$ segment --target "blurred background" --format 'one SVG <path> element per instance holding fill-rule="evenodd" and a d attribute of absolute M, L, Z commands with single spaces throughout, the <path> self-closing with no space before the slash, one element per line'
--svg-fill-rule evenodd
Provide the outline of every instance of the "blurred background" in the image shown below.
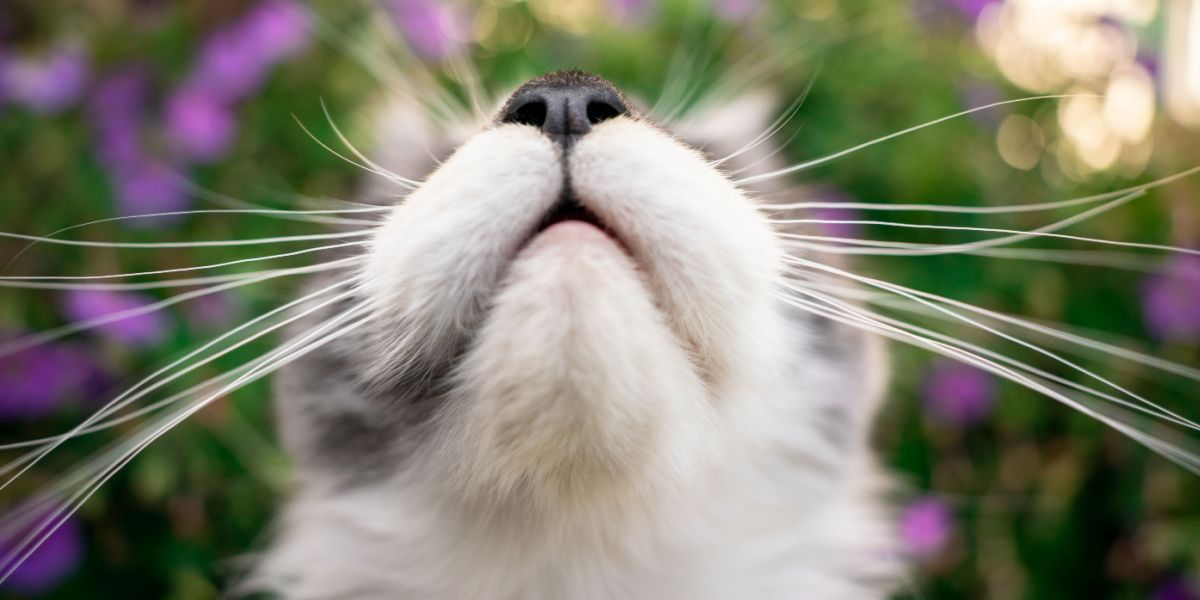
<path fill-rule="evenodd" d="M 1177 0 L 495 0 L 484 1 L 82 0 L 68 3 L 3 0 L 0 11 L 0 230 L 38 236 L 105 218 L 257 205 L 284 209 L 337 207 L 356 196 L 364 172 L 322 145 L 347 153 L 337 135 L 370 146 L 370 110 L 400 78 L 418 82 L 452 105 L 467 106 L 475 86 L 495 95 L 536 74 L 563 66 L 595 70 L 667 114 L 747 89 L 770 89 L 781 113 L 807 89 L 801 108 L 772 138 L 788 161 L 809 160 L 972 107 L 1036 95 L 1070 95 L 997 106 L 847 155 L 794 176 L 810 196 L 829 203 L 819 218 L 1030 229 L 1080 212 L 948 215 L 859 211 L 838 203 L 922 203 L 989 207 L 1072 199 L 1153 180 L 1200 165 L 1200 2 Z M 901 534 L 917 568 L 905 598 L 1200 598 L 1200 478 L 1073 409 L 978 370 L 895 344 L 893 388 L 880 423 L 877 444 L 902 483 Z M 13 573 L 0 597 L 215 598 L 244 553 L 260 544 L 287 479 L 288 465 L 273 441 L 267 382 L 256 382 L 205 409 L 137 456 Z M 1158 356 L 1189 369 L 1200 367 L 1200 257 L 1041 238 L 993 256 L 857 257 L 853 270 Z M 142 376 L 207 340 L 278 305 L 297 289 L 295 276 L 218 291 L 39 345 L 9 344 L 0 362 L 0 443 L 62 433 Z M 191 267 L 289 251 L 305 245 L 131 249 L 63 246 L 0 238 L 0 259 L 6 276 L 89 275 Z M 150 304 L 189 289 L 20 289 L 0 287 L 0 342 Z M 59 234 L 70 239 L 133 242 L 251 239 L 328 232 L 320 224 L 245 214 L 196 213 L 105 221 Z M 1200 177 L 1181 179 L 1070 230 L 1080 236 L 1198 248 Z M 1096 371 L 1191 418 L 1200 419 L 1198 382 L 1156 372 L 1103 351 L 1085 357 Z M 63 446 L 0 492 L 5 511 L 144 422 L 135 419 Z M 828 236 L 924 243 L 956 243 L 980 239 L 979 233 L 844 223 L 824 224 Z M 273 348 L 264 338 L 198 369 L 186 383 L 219 374 Z M 1010 349 L 1014 357 L 1071 379 L 1081 378 L 1040 354 Z M 239 264 L 219 272 L 250 274 L 262 264 Z M 302 266 L 312 259 L 301 254 L 270 266 Z M 986 346 L 986 335 L 941 328 Z"/>

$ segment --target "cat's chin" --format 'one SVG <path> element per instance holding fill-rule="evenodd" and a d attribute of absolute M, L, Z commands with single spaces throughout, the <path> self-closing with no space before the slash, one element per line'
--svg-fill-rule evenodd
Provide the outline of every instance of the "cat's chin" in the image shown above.
<path fill-rule="evenodd" d="M 536 253 L 556 253 L 565 257 L 577 252 L 596 252 L 625 254 L 625 252 L 618 240 L 598 225 L 583 220 L 569 219 L 553 223 L 537 233 L 523 250 L 521 254 Z"/>
<path fill-rule="evenodd" d="M 540 512 L 589 507 L 621 500 L 613 496 L 644 498 L 657 492 L 653 488 L 686 477 L 692 466 L 680 462 L 680 456 L 695 456 L 695 442 L 708 432 L 707 400 L 700 376 L 658 309 L 633 260 L 612 237 L 592 224 L 570 220 L 552 225 L 536 236 L 516 257 L 475 340 L 459 367 L 444 439 L 452 457 L 444 466 L 450 474 L 447 480 L 458 496 Z"/>

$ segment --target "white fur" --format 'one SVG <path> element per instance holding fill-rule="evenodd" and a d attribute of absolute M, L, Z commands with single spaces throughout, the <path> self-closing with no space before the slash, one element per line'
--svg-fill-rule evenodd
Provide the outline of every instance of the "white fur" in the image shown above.
<path fill-rule="evenodd" d="M 432 440 L 386 480 L 346 490 L 319 480 L 303 481 L 252 584 L 276 590 L 287 598 L 575 599 L 866 598 L 886 596 L 898 567 L 877 477 L 859 424 L 846 444 L 830 440 L 818 428 L 819 406 L 846 403 L 865 423 L 875 402 L 868 384 L 836 376 L 816 357 L 797 352 L 812 334 L 788 319 L 774 295 L 781 278 L 781 251 L 767 222 L 750 200 L 698 154 L 653 126 L 623 116 L 600 124 L 570 150 L 567 175 L 575 195 L 613 230 L 616 241 L 588 225 L 568 222 L 526 239 L 565 186 L 560 149 L 531 127 L 508 125 L 484 131 L 467 142 L 379 228 L 360 284 L 379 320 L 368 377 L 388 381 L 395 366 L 450 360 L 450 349 L 466 345 Z"/>

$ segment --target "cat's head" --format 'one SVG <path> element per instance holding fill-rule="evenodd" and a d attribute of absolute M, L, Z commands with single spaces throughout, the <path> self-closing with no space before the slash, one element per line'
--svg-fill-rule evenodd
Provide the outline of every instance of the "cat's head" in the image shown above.
<path fill-rule="evenodd" d="M 283 371 L 278 396 L 285 437 L 305 468 L 368 482 L 418 472 L 463 502 L 551 509 L 649 498 L 689 479 L 732 447 L 759 435 L 779 403 L 793 400 L 817 418 L 843 422 L 835 438 L 856 435 L 858 417 L 829 416 L 828 406 L 870 393 L 858 368 L 866 351 L 860 338 L 791 313 L 778 297 L 785 283 L 783 253 L 767 213 L 712 160 L 737 149 L 765 127 L 764 114 L 742 102 L 700 113 L 669 130 L 636 111 L 622 93 L 599 76 L 569 70 L 535 78 L 517 89 L 484 127 L 470 134 L 408 196 L 397 202 L 374 233 L 355 285 L 354 302 L 370 320 L 359 333 L 303 359 Z M 406 144 L 404 139 L 385 139 L 384 145 Z"/>

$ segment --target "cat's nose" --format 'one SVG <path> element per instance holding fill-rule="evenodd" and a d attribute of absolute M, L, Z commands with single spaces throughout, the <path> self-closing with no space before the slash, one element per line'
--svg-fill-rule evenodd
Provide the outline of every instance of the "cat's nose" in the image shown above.
<path fill-rule="evenodd" d="M 509 98 L 499 116 L 499 122 L 531 125 L 537 127 L 545 134 L 561 144 L 568 145 L 591 130 L 594 125 L 629 112 L 628 104 L 614 86 L 598 76 L 578 71 L 557 71 L 532 80 L 523 85 Z"/>

